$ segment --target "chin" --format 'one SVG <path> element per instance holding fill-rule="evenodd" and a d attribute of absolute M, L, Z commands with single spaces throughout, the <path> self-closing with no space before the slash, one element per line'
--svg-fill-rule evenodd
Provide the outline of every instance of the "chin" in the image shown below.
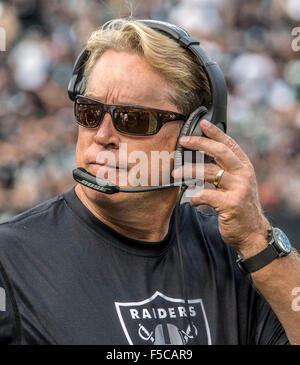
<path fill-rule="evenodd" d="M 79 186 L 82 190 L 84 194 L 88 199 L 91 202 L 98 205 L 105 207 L 112 207 L 115 205 L 128 201 L 128 194 L 121 193 L 111 194 L 107 194 L 100 192 L 94 190 L 89 188 L 82 185 Z"/>
<path fill-rule="evenodd" d="M 114 197 L 113 198 L 113 194 L 107 194 L 100 192 L 97 191 L 82 185 L 80 187 L 88 199 L 94 202 L 108 201 L 112 201 Z"/>

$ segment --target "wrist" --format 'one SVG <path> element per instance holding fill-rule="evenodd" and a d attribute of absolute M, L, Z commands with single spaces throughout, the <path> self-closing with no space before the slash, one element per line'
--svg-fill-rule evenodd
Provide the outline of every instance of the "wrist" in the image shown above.
<path fill-rule="evenodd" d="M 238 254 L 244 259 L 247 259 L 254 256 L 266 248 L 269 242 L 268 234 L 266 235 L 253 235 L 249 241 L 249 243 L 245 244 L 243 247 L 238 250 Z"/>
<path fill-rule="evenodd" d="M 267 220 L 265 220 L 262 225 L 260 232 L 254 232 L 248 236 L 247 240 L 244 243 L 238 250 L 238 254 L 244 259 L 247 259 L 254 256 L 260 252 L 267 247 L 270 240 L 270 235 L 269 231 L 271 227 Z"/>
<path fill-rule="evenodd" d="M 268 265 L 277 258 L 282 257 L 288 255 L 291 251 L 291 246 L 289 241 L 286 235 L 278 228 L 273 228 L 271 227 L 268 231 L 268 237 L 267 244 L 264 236 L 259 239 L 255 239 L 255 243 L 251 249 L 248 248 L 251 246 L 244 246 L 245 248 L 241 253 L 236 261 L 241 271 L 247 274 L 255 272 L 263 268 Z M 264 247 L 257 253 L 257 247 Z M 247 251 L 245 249 L 248 247 Z"/>

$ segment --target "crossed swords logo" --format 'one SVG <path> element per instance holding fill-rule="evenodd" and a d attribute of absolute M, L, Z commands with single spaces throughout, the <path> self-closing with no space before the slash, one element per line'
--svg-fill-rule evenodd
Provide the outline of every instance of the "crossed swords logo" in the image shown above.
<path fill-rule="evenodd" d="M 143 340 L 148 341 L 150 340 L 153 344 L 155 344 L 154 331 L 149 332 L 146 327 L 139 323 L 139 327 L 138 332 L 139 335 Z M 193 338 L 192 330 L 191 329 L 191 328 L 189 324 L 186 330 L 187 331 L 177 329 L 181 336 L 184 345 L 188 343 L 188 340 Z M 198 331 L 194 323 L 192 323 L 194 329 L 195 337 L 196 335 L 197 337 Z"/>

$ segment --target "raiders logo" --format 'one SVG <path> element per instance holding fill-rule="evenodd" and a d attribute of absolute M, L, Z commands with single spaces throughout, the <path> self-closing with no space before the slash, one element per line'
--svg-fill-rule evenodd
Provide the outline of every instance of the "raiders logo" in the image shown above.
<path fill-rule="evenodd" d="M 129 344 L 134 345 L 172 345 L 211 344 L 211 338 L 209 326 L 203 304 L 202 299 L 188 300 L 190 316 L 193 327 L 193 330 L 189 323 L 183 299 L 177 299 L 168 297 L 157 291 L 149 298 L 139 302 L 129 302 L 125 303 L 115 302 L 117 313 L 122 327 Z"/>

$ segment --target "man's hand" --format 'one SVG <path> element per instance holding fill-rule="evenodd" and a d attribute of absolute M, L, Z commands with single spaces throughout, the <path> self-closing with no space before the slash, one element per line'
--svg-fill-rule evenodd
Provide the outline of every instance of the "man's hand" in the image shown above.
<path fill-rule="evenodd" d="M 220 169 L 225 170 L 216 189 L 204 189 L 192 197 L 191 204 L 196 206 L 202 204 L 211 205 L 218 213 L 219 232 L 225 242 L 239 251 L 240 255 L 244 258 L 253 256 L 264 249 L 267 245 L 269 224 L 262 212 L 258 196 L 256 179 L 253 167 L 245 153 L 231 138 L 215 126 L 202 120 L 200 125 L 207 137 L 190 137 L 188 141 L 180 140 L 181 145 L 188 149 L 203 151 L 206 154 L 212 156 L 217 164 L 204 164 L 204 179 L 208 182 L 213 183 Z M 253 284 L 271 306 L 286 331 L 290 344 L 300 344 L 300 311 L 294 311 L 291 305 L 293 299 L 291 295 L 295 287 L 299 287 L 300 279 L 300 257 L 296 251 L 292 250 L 291 254 L 273 261 L 264 267 L 251 274 Z M 173 170 L 173 176 L 178 177 L 184 172 Z M 196 175 L 194 170 L 192 176 Z M 187 177 L 186 173 L 182 176 Z"/>
<path fill-rule="evenodd" d="M 219 171 L 223 168 L 224 172 L 216 189 L 204 189 L 193 196 L 191 200 L 191 205 L 196 206 L 202 204 L 209 205 L 217 211 L 218 215 L 219 230 L 222 237 L 225 242 L 234 248 L 238 250 L 241 255 L 246 258 L 254 255 L 267 246 L 268 240 L 268 230 L 270 226 L 262 211 L 258 196 L 257 184 L 254 169 L 249 159 L 237 143 L 231 138 L 214 125 L 202 119 L 200 126 L 207 137 L 198 137 L 194 136 L 187 138 L 183 137 L 179 141 L 182 146 L 188 149 L 201 151 L 214 158 L 216 164 L 205 164 L 204 169 L 204 179 L 208 182 L 213 183 Z M 262 248 L 261 241 L 265 244 Z M 261 243 L 255 246 L 255 242 Z M 194 170 L 193 176 L 197 175 Z"/>

